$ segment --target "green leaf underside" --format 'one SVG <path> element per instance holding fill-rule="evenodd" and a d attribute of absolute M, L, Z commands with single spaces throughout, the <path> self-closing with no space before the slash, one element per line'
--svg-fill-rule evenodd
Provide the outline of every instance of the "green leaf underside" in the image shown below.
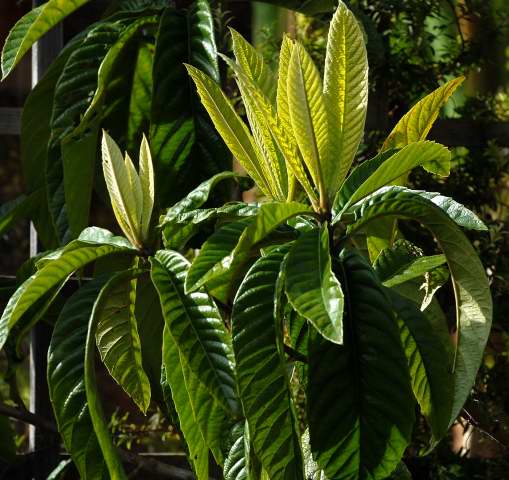
<path fill-rule="evenodd" d="M 133 249 L 125 239 L 114 237 L 109 231 L 93 228 L 84 231 L 78 240 L 72 242 L 62 250 L 58 251 L 50 260 L 45 260 L 44 264 L 37 273 L 21 285 L 6 307 L 0 320 L 0 349 L 4 344 L 10 331 L 26 311 L 49 290 L 58 284 L 66 281 L 73 272 L 91 262 L 106 255 L 117 253 L 134 253 Z"/>
<path fill-rule="evenodd" d="M 192 406 L 191 392 L 187 390 L 184 374 L 185 366 L 182 362 L 183 359 L 175 342 L 165 326 L 163 338 L 163 361 L 166 372 L 166 378 L 169 383 L 172 397 L 179 419 L 180 428 L 183 432 L 184 438 L 189 450 L 189 460 L 197 477 L 197 480 L 208 480 L 208 449 L 201 432 L 194 412 Z"/>
<path fill-rule="evenodd" d="M 66 449 L 70 453 L 82 479 L 108 479 L 106 467 L 90 417 L 86 396 L 84 382 L 84 369 L 85 345 L 89 320 L 93 306 L 100 291 L 106 281 L 106 277 L 96 279 L 85 285 L 74 294 L 66 303 L 55 325 L 48 354 L 48 386 L 56 421 Z"/>
<path fill-rule="evenodd" d="M 423 413 L 426 417 L 432 429 L 433 437 L 438 440 L 447 434 L 454 391 L 452 369 L 452 358 L 434 331 L 433 326 L 415 304 L 391 290 L 386 290 L 398 317 L 401 338 L 407 359 L 411 378 L 413 391 Z"/>
<path fill-rule="evenodd" d="M 116 447 L 110 435 L 108 426 L 100 399 L 95 370 L 96 366 L 95 358 L 96 346 L 95 334 L 99 317 L 102 313 L 102 304 L 107 300 L 111 290 L 120 281 L 133 274 L 129 271 L 125 271 L 118 273 L 111 277 L 101 290 L 94 305 L 88 325 L 85 352 L 85 368 L 84 375 L 86 396 L 91 420 L 93 425 L 102 454 L 108 470 L 110 480 L 127 480 L 127 476 L 125 472 Z"/>
<path fill-rule="evenodd" d="M 405 189 L 394 187 L 373 195 L 352 209 L 356 221 L 348 229 L 348 233 L 352 234 L 367 225 L 371 220 L 385 216 L 415 220 L 420 222 L 433 233 L 441 249 L 445 254 L 452 278 L 456 296 L 458 340 L 455 362 L 454 381 L 454 400 L 450 418 L 450 425 L 454 422 L 469 394 L 474 383 L 491 326 L 492 312 L 492 302 L 485 271 L 471 244 L 458 227 L 441 208 L 428 199 Z"/>
<path fill-rule="evenodd" d="M 296 311 L 312 323 L 324 338 L 336 343 L 342 343 L 343 335 L 343 293 L 339 282 L 332 271 L 329 249 L 329 237 L 327 225 L 317 228 L 302 234 L 295 242 L 289 254 L 286 269 L 286 291 L 289 300 Z"/>
<path fill-rule="evenodd" d="M 140 270 L 133 270 L 130 274 L 118 279 L 118 282 L 110 287 L 109 294 L 102 303 L 97 311 L 96 341 L 101 359 L 111 375 L 115 380 L 133 400 L 144 414 L 150 405 L 151 391 L 149 380 L 142 366 L 141 344 L 135 314 L 135 306 L 137 291 L 137 278 L 144 272 Z"/>
<path fill-rule="evenodd" d="M 160 297 L 161 305 L 166 324 L 170 334 L 176 343 L 180 352 L 192 371 L 225 410 L 234 412 L 238 410 L 233 369 L 233 354 L 230 339 L 216 306 L 206 293 L 199 291 L 189 294 L 185 294 L 184 281 L 189 268 L 189 264 L 186 259 L 176 252 L 166 251 L 160 251 L 151 259 L 152 267 L 152 278 Z"/>
<path fill-rule="evenodd" d="M 274 308 L 276 285 L 284 257 L 288 250 L 286 246 L 277 249 L 257 261 L 248 272 L 240 286 L 234 302 L 232 317 L 233 348 L 235 353 L 237 378 L 243 409 L 250 427 L 251 437 L 255 452 L 271 479 L 303 479 L 302 462 L 296 423 L 292 410 L 292 402 L 286 370 L 285 360 L 276 330 L 277 326 Z"/>
<path fill-rule="evenodd" d="M 45 4 L 33 9 L 20 19 L 12 29 L 5 42 L 2 52 L 1 64 L 2 68 L 2 80 L 6 78 L 12 70 L 35 42 L 71 13 L 89 1 L 90 0 L 50 0 Z"/>
<path fill-rule="evenodd" d="M 410 439 L 414 420 L 414 403 L 406 361 L 400 340 L 396 319 L 388 299 L 374 272 L 364 259 L 357 254 L 343 251 L 340 258 L 346 302 L 344 345 L 338 345 L 328 342 L 311 330 L 309 345 L 308 404 L 307 408 L 313 456 L 328 478 L 343 479 L 384 479 L 396 468 Z"/>
<path fill-rule="evenodd" d="M 324 163 L 323 170 L 328 193 L 332 197 L 337 191 L 349 170 L 363 136 L 368 100 L 368 66 L 367 55 L 363 32 L 352 12 L 343 3 L 339 1 L 339 5 L 332 19 L 329 30 L 325 63 L 324 82 L 324 95 L 329 117 L 329 139 L 331 152 L 328 162 Z"/>
<path fill-rule="evenodd" d="M 246 438 L 247 431 L 244 420 L 234 424 L 227 438 L 227 455 L 225 459 L 223 471 L 225 480 L 249 480 L 248 466 L 249 446 L 249 438 Z"/>

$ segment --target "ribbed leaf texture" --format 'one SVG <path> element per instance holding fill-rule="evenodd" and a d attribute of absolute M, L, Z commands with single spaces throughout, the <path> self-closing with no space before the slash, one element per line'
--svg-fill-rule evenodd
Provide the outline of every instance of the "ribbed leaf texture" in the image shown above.
<path fill-rule="evenodd" d="M 382 149 L 385 150 L 391 148 L 400 148 L 410 143 L 425 139 L 437 118 L 440 111 L 453 93 L 464 82 L 464 77 L 459 77 L 448 82 L 431 93 L 418 102 L 408 113 L 404 115 L 394 128 L 384 143 Z"/>
<path fill-rule="evenodd" d="M 341 0 L 330 24 L 327 45 L 324 78 L 324 94 L 329 116 L 329 131 L 330 155 L 323 164 L 323 173 L 329 196 L 333 198 L 342 182 L 347 175 L 356 153 L 360 142 L 363 138 L 368 98 L 368 65 L 366 48 L 363 33 L 353 14 Z"/>
<path fill-rule="evenodd" d="M 133 400 L 144 414 L 150 405 L 151 391 L 149 380 L 143 368 L 142 362 L 141 345 L 135 313 L 137 278 L 142 274 L 141 270 L 133 269 L 132 274 L 119 279 L 117 283 L 111 286 L 108 297 L 101 303 L 96 312 L 97 323 L 96 330 L 96 341 L 100 356 L 110 374 L 115 380 Z"/>
<path fill-rule="evenodd" d="M 324 184 L 321 167 L 321 160 L 326 161 L 329 153 L 328 140 L 328 124 L 326 104 L 322 89 L 322 81 L 319 73 L 313 61 L 302 45 L 296 43 L 292 50 L 287 81 L 288 102 L 292 129 L 304 161 L 312 177 L 315 187 L 323 190 Z"/>
<path fill-rule="evenodd" d="M 342 343 L 343 337 L 343 293 L 340 283 L 332 271 L 329 247 L 329 236 L 326 224 L 320 228 L 315 228 L 302 234 L 295 242 L 288 256 L 285 285 L 288 298 L 294 309 L 301 315 L 311 322 L 324 338 L 336 343 Z"/>
<path fill-rule="evenodd" d="M 387 216 L 417 220 L 433 233 L 446 257 L 453 281 L 457 306 L 458 345 L 456 353 L 454 379 L 454 400 L 449 423 L 453 423 L 466 400 L 474 383 L 490 330 L 492 317 L 492 301 L 488 282 L 484 268 L 469 241 L 453 221 L 466 220 L 469 224 L 469 211 L 463 207 L 461 216 L 452 220 L 438 205 L 420 195 L 399 187 L 394 187 L 373 195 L 352 209 L 356 222 L 348 228 L 348 233 L 352 234 L 362 228 L 372 219 Z"/>
<path fill-rule="evenodd" d="M 433 325 L 414 303 L 397 294 L 391 290 L 386 291 L 397 314 L 401 338 L 407 359 L 412 382 L 412 388 L 422 412 L 426 417 L 431 427 L 433 435 L 436 440 L 440 439 L 447 434 L 454 392 L 452 365 L 453 359 L 433 329 Z"/>
<path fill-rule="evenodd" d="M 175 202 L 200 182 L 219 172 L 231 168 L 231 160 L 219 135 L 214 129 L 191 84 L 183 63 L 191 64 L 206 73 L 216 85 L 219 80 L 219 73 L 217 61 L 217 51 L 214 37 L 213 18 L 208 0 L 195 0 L 187 3 L 188 10 L 177 10 L 173 7 L 168 7 L 162 14 L 156 40 L 153 76 L 154 87 L 151 106 L 150 142 L 157 174 L 157 186 L 158 196 L 162 205 L 169 205 Z"/>
<path fill-rule="evenodd" d="M 86 398 L 84 382 L 84 369 L 85 347 L 89 320 L 93 306 L 99 293 L 107 278 L 97 278 L 81 288 L 69 298 L 59 316 L 54 328 L 48 354 L 48 384 L 50 396 L 56 421 L 66 449 L 72 457 L 82 479 L 89 480 L 104 479 L 108 478 L 106 467 L 91 420 Z"/>
<path fill-rule="evenodd" d="M 227 412 L 238 412 L 238 406 L 233 368 L 233 355 L 230 337 L 221 318 L 216 306 L 207 294 L 199 291 L 186 295 L 184 288 L 184 281 L 189 268 L 189 262 L 178 253 L 170 251 L 159 251 L 152 260 L 152 278 L 160 297 L 162 309 L 166 324 L 170 334 L 176 343 L 182 356 L 199 380 L 212 394 Z"/>
<path fill-rule="evenodd" d="M 315 459 L 328 478 L 341 479 L 386 479 L 398 464 L 410 439 L 414 420 L 414 404 L 407 364 L 401 343 L 397 323 L 390 302 L 372 269 L 361 256 L 353 252 L 343 251 L 337 269 L 341 275 L 346 297 L 345 334 L 343 345 L 336 345 L 325 340 L 314 332 L 310 330 L 309 353 L 309 370 L 307 390 L 307 409 L 309 424 L 311 448 Z"/>
<path fill-rule="evenodd" d="M 252 222 L 252 218 L 246 218 L 234 222 L 228 223 L 218 228 L 208 239 L 203 245 L 198 256 L 194 260 L 185 281 L 186 291 L 193 291 L 204 285 L 208 282 L 223 275 L 231 265 L 234 260 L 232 254 L 242 234 L 247 226 Z"/>
<path fill-rule="evenodd" d="M 169 332 L 165 326 L 163 340 L 163 361 L 166 373 L 166 380 L 170 386 L 171 394 L 179 419 L 179 424 L 189 451 L 188 458 L 198 480 L 208 480 L 208 466 L 209 462 L 208 453 L 208 449 L 201 432 L 193 408 L 193 404 L 191 394 L 187 389 L 184 374 L 185 364 L 182 364 L 182 357 L 176 344 Z"/>
<path fill-rule="evenodd" d="M 234 424 L 227 438 L 226 445 L 228 454 L 225 459 L 223 471 L 225 480 L 249 480 L 248 464 L 249 448 L 249 440 L 245 423 L 245 421 L 240 421 Z"/>
<path fill-rule="evenodd" d="M 114 237 L 110 232 L 100 229 L 91 228 L 84 231 L 78 240 L 72 242 L 66 247 L 52 256 L 42 260 L 40 269 L 31 277 L 20 286 L 7 305 L 0 320 L 0 349 L 4 344 L 10 331 L 16 324 L 23 314 L 37 301 L 51 289 L 61 283 L 66 281 L 73 272 L 93 261 L 103 256 L 115 253 L 134 253 L 132 246 L 124 239 L 120 237 Z"/>
<path fill-rule="evenodd" d="M 283 260 L 288 250 L 288 246 L 283 246 L 262 257 L 251 267 L 240 286 L 234 302 L 232 317 L 233 346 L 235 355 L 237 378 L 242 406 L 250 428 L 251 438 L 255 452 L 271 479 L 303 480 L 302 457 L 296 420 L 293 413 L 292 400 L 281 336 L 276 329 L 281 327 L 276 318 L 274 305 L 277 292 L 277 283 Z"/>
<path fill-rule="evenodd" d="M 90 0 L 50 0 L 45 4 L 35 8 L 20 19 L 13 28 L 6 39 L 2 52 L 1 64 L 2 70 L 2 80 L 6 78 L 12 70 L 19 62 L 34 43 L 53 27 L 59 23 L 68 15 Z"/>
<path fill-rule="evenodd" d="M 254 140 L 247 127 L 233 107 L 230 101 L 212 78 L 193 66 L 187 65 L 188 72 L 196 85 L 199 96 L 215 127 L 233 155 L 239 162 L 265 195 L 271 196 L 270 189 L 258 160 Z"/>

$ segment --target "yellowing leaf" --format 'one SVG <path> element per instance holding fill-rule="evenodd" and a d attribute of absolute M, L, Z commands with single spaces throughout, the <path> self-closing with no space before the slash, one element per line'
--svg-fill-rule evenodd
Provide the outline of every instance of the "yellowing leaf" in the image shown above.
<path fill-rule="evenodd" d="M 330 118 L 329 123 L 329 136 L 331 155 L 322 165 L 323 173 L 329 197 L 333 197 L 349 171 L 363 135 L 368 101 L 368 66 L 366 50 L 363 34 L 359 25 L 352 12 L 340 1 L 331 23 L 328 38 L 324 78 L 324 96 Z"/>
<path fill-rule="evenodd" d="M 154 176 L 153 164 L 150 149 L 145 135 L 143 135 L 139 156 L 139 176 L 141 185 L 143 201 L 142 216 L 142 236 L 145 240 L 148 236 L 150 224 L 153 208 L 155 195 Z"/>
<path fill-rule="evenodd" d="M 186 65 L 189 74 L 195 83 L 201 100 L 216 128 L 232 153 L 253 179 L 265 195 L 271 196 L 269 185 L 265 178 L 258 160 L 253 139 L 246 126 L 234 109 L 229 100 L 217 84 L 209 77 L 198 69 L 190 65 Z"/>
<path fill-rule="evenodd" d="M 322 89 L 322 82 L 318 71 L 311 58 L 302 45 L 296 43 L 292 52 L 287 82 L 290 117 L 294 135 L 305 163 L 317 188 L 319 189 L 321 202 L 325 198 L 324 183 L 320 163 L 327 155 L 328 146 L 327 129 L 328 124 L 326 107 Z"/>
<path fill-rule="evenodd" d="M 425 139 L 437 118 L 440 111 L 453 93 L 464 82 L 464 77 L 462 76 L 448 82 L 431 93 L 418 102 L 409 112 L 404 115 L 394 128 L 386 140 L 383 145 L 382 150 L 393 148 L 403 147 L 409 143 Z"/>
<path fill-rule="evenodd" d="M 278 85 L 277 86 L 277 113 L 285 129 L 289 131 L 292 129 L 288 102 L 288 93 L 287 89 L 288 73 L 293 46 L 293 42 L 289 37 L 285 35 L 282 42 L 279 59 Z"/>

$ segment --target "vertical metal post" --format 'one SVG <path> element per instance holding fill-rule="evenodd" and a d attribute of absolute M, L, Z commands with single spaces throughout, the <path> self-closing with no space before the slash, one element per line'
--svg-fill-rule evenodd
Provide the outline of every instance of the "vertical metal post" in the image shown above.
<path fill-rule="evenodd" d="M 46 418 L 52 418 L 52 408 L 50 403 L 46 377 L 47 359 L 47 353 L 51 336 L 51 330 L 47 325 L 40 323 L 32 330 L 30 350 L 30 410 L 36 414 Z M 58 461 L 58 452 L 59 438 L 31 425 L 29 433 L 29 442 L 30 450 L 35 453 L 34 479 L 45 479 L 55 466 Z M 32 88 L 38 83 L 51 63 L 56 57 L 63 47 L 63 25 L 59 24 L 36 43 L 32 49 Z M 32 222 L 30 228 L 30 255 L 35 256 L 38 252 L 38 244 L 37 233 Z M 43 4 L 46 0 L 33 0 L 33 8 Z"/>

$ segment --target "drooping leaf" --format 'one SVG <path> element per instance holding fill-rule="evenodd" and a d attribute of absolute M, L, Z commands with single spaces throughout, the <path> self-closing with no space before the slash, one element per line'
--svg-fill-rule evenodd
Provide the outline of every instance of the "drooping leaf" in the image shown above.
<path fill-rule="evenodd" d="M 398 464 L 411 436 L 414 419 L 414 403 L 406 360 L 401 343 L 397 324 L 390 302 L 372 269 L 361 256 L 352 252 L 342 251 L 339 267 L 344 288 L 346 303 L 344 345 L 337 345 L 327 341 L 315 332 L 310 330 L 308 383 L 307 390 L 307 411 L 313 457 L 328 478 L 371 479 L 383 479 L 388 477 Z"/>
<path fill-rule="evenodd" d="M 92 281 L 81 288 L 67 301 L 55 325 L 48 353 L 48 383 L 50 396 L 56 421 L 66 449 L 71 456 L 82 478 L 86 480 L 108 478 L 106 468 L 91 420 L 86 398 L 84 382 L 84 369 L 85 347 L 89 319 L 96 299 L 107 278 L 101 277 Z"/>
<path fill-rule="evenodd" d="M 179 424 L 189 451 L 188 457 L 198 480 L 208 480 L 208 450 L 193 411 L 190 394 L 187 390 L 183 371 L 185 367 L 182 363 L 181 355 L 175 341 L 165 326 L 163 340 L 163 358 L 166 374 L 166 379 L 170 385 L 171 394 L 179 419 Z"/>
<path fill-rule="evenodd" d="M 84 380 L 87 403 L 91 420 L 101 452 L 107 467 L 110 480 L 127 480 L 127 476 L 123 468 L 122 463 L 117 450 L 110 435 L 99 394 L 99 389 L 97 383 L 95 367 L 96 367 L 95 356 L 96 346 L 95 335 L 99 312 L 104 301 L 108 298 L 111 288 L 115 285 L 117 281 L 125 276 L 127 272 L 120 272 L 111 277 L 108 281 L 102 288 L 94 304 L 88 325 L 85 350 L 84 371 Z"/>
<path fill-rule="evenodd" d="M 329 152 L 327 131 L 328 127 L 327 112 L 320 75 L 311 58 L 302 45 L 296 43 L 292 50 L 287 81 L 288 102 L 291 122 L 294 135 L 305 163 L 313 179 L 315 186 L 320 190 L 321 198 L 324 193 L 324 180 L 320 161 L 326 161 Z"/>
<path fill-rule="evenodd" d="M 71 13 L 89 1 L 90 0 L 49 0 L 48 2 L 34 9 L 21 18 L 12 29 L 7 38 L 3 47 L 1 60 L 2 74 L 2 80 L 6 78 L 12 70 L 35 42 Z"/>
<path fill-rule="evenodd" d="M 392 187 L 372 195 L 352 209 L 356 221 L 347 230 L 351 234 L 363 227 L 372 219 L 386 216 L 417 220 L 432 232 L 446 257 L 454 286 L 457 310 L 458 343 L 456 349 L 454 380 L 454 400 L 449 423 L 453 423 L 467 398 L 474 383 L 491 326 L 492 312 L 492 300 L 485 271 L 471 244 L 454 222 L 438 205 L 420 195 L 399 187 Z M 468 218 L 468 214 L 463 213 L 462 219 Z"/>
<path fill-rule="evenodd" d="M 142 412 L 146 413 L 150 403 L 151 395 L 150 382 L 143 368 L 142 361 L 141 344 L 135 315 L 137 278 L 144 270 L 133 269 L 132 271 L 126 271 L 125 275 L 117 277 L 116 282 L 110 286 L 108 296 L 96 308 L 96 342 L 101 359 L 111 375 L 114 379 L 132 399 Z"/>
<path fill-rule="evenodd" d="M 289 300 L 295 310 L 309 321 L 320 333 L 324 337 L 332 342 L 341 344 L 343 337 L 343 294 L 341 286 L 332 270 L 331 263 L 328 227 L 326 225 L 301 234 L 294 244 L 288 255 L 286 266 L 286 291 Z"/>
<path fill-rule="evenodd" d="M 441 109 L 445 104 L 453 93 L 464 81 L 465 77 L 459 77 L 448 82 L 421 100 L 406 114 L 402 118 L 395 127 L 384 143 L 382 150 L 393 148 L 399 148 L 414 142 L 426 139 L 427 136 Z"/>
<path fill-rule="evenodd" d="M 252 222 L 252 218 L 245 218 L 223 225 L 214 232 L 203 245 L 198 256 L 194 260 L 190 268 L 185 281 L 186 292 L 195 291 L 213 279 L 218 277 L 224 273 L 230 266 L 233 260 L 232 254 L 245 228 Z"/>
<path fill-rule="evenodd" d="M 41 260 L 41 269 L 21 285 L 6 307 L 0 320 L 0 349 L 4 344 L 10 331 L 26 311 L 49 290 L 62 282 L 66 281 L 73 272 L 87 264 L 103 256 L 116 253 L 136 253 L 133 248 L 125 239 L 113 236 L 110 232 L 100 229 L 91 228 L 84 231 L 78 239 L 72 242 L 68 246 Z"/>
<path fill-rule="evenodd" d="M 162 14 L 156 40 L 153 75 L 154 87 L 151 105 L 150 143 L 152 150 L 157 177 L 157 186 L 158 196 L 163 206 L 173 204 L 198 183 L 221 171 L 231 168 L 231 159 L 218 134 L 214 129 L 193 88 L 183 64 L 186 63 L 198 68 L 210 77 L 210 81 L 217 87 L 219 80 L 219 74 L 211 8 L 207 0 L 194 0 L 187 3 L 188 9 L 184 11 L 169 7 Z"/>
<path fill-rule="evenodd" d="M 367 55 L 363 33 L 353 14 L 341 0 L 330 24 L 327 45 L 324 78 L 324 95 L 329 117 L 329 140 L 331 152 L 329 157 L 323 163 L 323 173 L 329 198 L 333 198 L 342 182 L 346 177 L 363 136 L 367 109 L 368 91 L 368 68 Z"/>
<path fill-rule="evenodd" d="M 446 434 L 448 430 L 454 391 L 452 368 L 452 357 L 433 330 L 433 326 L 415 304 L 391 290 L 387 291 L 398 318 L 402 343 L 407 357 L 413 392 L 420 406 L 422 412 L 426 417 L 431 427 L 435 439 L 440 439 Z"/>
<path fill-rule="evenodd" d="M 262 257 L 251 267 L 239 288 L 234 303 L 232 317 L 233 346 L 235 355 L 237 378 L 241 401 L 250 429 L 253 446 L 257 456 L 271 479 L 303 479 L 302 456 L 300 449 L 298 433 L 292 407 L 292 400 L 281 338 L 276 331 L 278 327 L 274 305 L 276 293 L 276 286 L 284 257 L 288 251 L 288 246 L 283 246 Z"/>
<path fill-rule="evenodd" d="M 212 394 L 221 406 L 228 411 L 236 412 L 238 408 L 235 390 L 235 383 L 233 371 L 233 354 L 230 339 L 216 306 L 206 293 L 199 291 L 186 295 L 184 288 L 184 281 L 189 268 L 189 264 L 186 259 L 176 252 L 160 250 L 151 260 L 152 266 L 152 278 L 160 297 L 161 305 L 166 324 L 170 334 L 176 343 L 182 356 L 199 380 Z"/>
<path fill-rule="evenodd" d="M 245 169 L 249 176 L 253 179 L 264 194 L 270 196 L 270 188 L 265 178 L 257 157 L 253 138 L 246 126 L 234 109 L 231 103 L 219 86 L 207 75 L 194 67 L 187 65 L 188 72 L 196 85 L 198 93 L 204 106 L 209 114 L 214 125 L 233 155 Z"/>

